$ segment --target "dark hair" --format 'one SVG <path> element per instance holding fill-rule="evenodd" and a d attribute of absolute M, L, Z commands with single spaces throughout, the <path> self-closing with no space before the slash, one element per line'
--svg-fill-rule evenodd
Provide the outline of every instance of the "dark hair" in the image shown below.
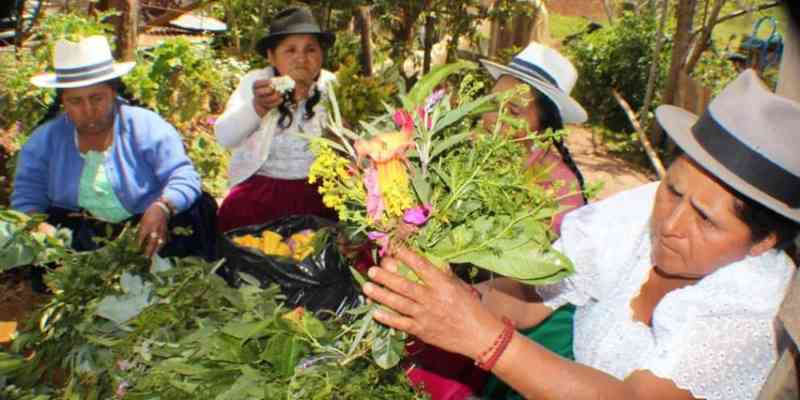
<path fill-rule="evenodd" d="M 134 99 L 120 78 L 116 78 L 103 82 L 101 82 L 109 85 L 116 94 L 118 98 L 131 105 L 142 107 L 140 103 Z M 64 89 L 58 88 L 56 90 L 56 95 L 52 102 L 49 104 L 46 112 L 36 125 L 37 127 L 58 116 L 61 112 Z"/>
<path fill-rule="evenodd" d="M 767 238 L 770 234 L 774 233 L 777 239 L 775 247 L 779 249 L 785 249 L 790 246 L 800 230 L 800 226 L 792 220 L 772 210 L 748 197 L 743 195 L 734 189 L 729 188 L 736 198 L 734 207 L 737 215 L 749 228 L 751 235 L 751 240 L 754 244 Z"/>
<path fill-rule="evenodd" d="M 538 114 L 541 129 L 551 129 L 555 131 L 563 129 L 564 127 L 560 112 L 556 104 L 550 98 L 534 88 L 537 97 L 536 98 Z M 585 189 L 583 176 L 573 159 L 568 149 L 560 137 L 558 140 L 554 141 L 554 145 L 566 165 L 576 176 L 584 202 L 588 202 L 583 191 Z"/>

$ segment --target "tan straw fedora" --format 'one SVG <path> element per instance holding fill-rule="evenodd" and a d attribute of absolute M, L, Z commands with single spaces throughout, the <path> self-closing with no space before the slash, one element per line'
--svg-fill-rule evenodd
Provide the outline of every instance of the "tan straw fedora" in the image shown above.
<path fill-rule="evenodd" d="M 31 83 L 38 87 L 57 88 L 71 88 L 84 87 L 116 78 L 126 74 L 134 67 L 134 62 L 115 63 L 106 38 L 102 36 L 91 36 L 83 39 L 78 42 L 74 42 L 62 39 L 57 41 L 54 48 L 53 61 L 54 72 L 36 75 L 31 78 Z"/>
<path fill-rule="evenodd" d="M 570 94 L 578 78 L 578 72 L 571 62 L 556 50 L 532 41 L 524 50 L 515 56 L 507 66 L 484 59 L 480 60 L 482 64 L 495 80 L 504 75 L 511 75 L 531 85 L 554 102 L 558 108 L 563 122 L 568 123 L 584 123 L 588 118 L 587 113 L 584 109 Z"/>
<path fill-rule="evenodd" d="M 705 113 L 699 117 L 680 108 L 666 105 L 658 107 L 656 114 L 658 121 L 683 151 L 712 174 L 744 195 L 795 221 L 800 223 L 800 104 L 772 93 L 751 68 L 743 72 L 710 103 Z"/>

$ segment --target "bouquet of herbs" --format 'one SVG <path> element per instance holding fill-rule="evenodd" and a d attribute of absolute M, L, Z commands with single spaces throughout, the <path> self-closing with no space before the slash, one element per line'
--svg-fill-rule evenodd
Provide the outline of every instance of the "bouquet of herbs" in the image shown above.
<path fill-rule="evenodd" d="M 529 146 L 548 146 L 555 135 L 551 132 L 517 139 L 504 131 L 504 126 L 521 127 L 521 121 L 506 113 L 508 103 L 524 101 L 527 89 L 525 85 L 508 92 L 474 98 L 470 79 L 464 79 L 457 93 L 451 94 L 441 88 L 448 76 L 458 71 L 475 67 L 474 63 L 461 62 L 439 67 L 423 78 L 401 99 L 401 108 L 387 107 L 387 114 L 372 121 L 362 121 L 358 129 L 348 129 L 341 119 L 336 97 L 331 95 L 331 117 L 329 123 L 334 139 L 315 139 L 312 145 L 317 157 L 310 170 L 309 180 L 318 183 L 326 205 L 337 210 L 341 221 L 349 226 L 356 236 L 365 235 L 378 244 L 382 256 L 390 245 L 399 244 L 411 247 L 443 267 L 450 263 L 467 263 L 528 284 L 556 283 L 572 271 L 571 261 L 552 248 L 551 219 L 559 210 L 556 186 L 548 189 L 536 183 L 548 175 L 548 170 L 525 169 Z M 403 334 L 383 327 L 378 341 L 387 347 L 402 350 Z M 484 128 L 477 120 L 486 110 L 500 110 L 495 126 Z M 391 367 L 399 361 L 401 354 L 376 353 L 376 362 L 385 367 Z M 410 269 L 401 267 L 401 272 L 409 279 L 419 281 Z"/>

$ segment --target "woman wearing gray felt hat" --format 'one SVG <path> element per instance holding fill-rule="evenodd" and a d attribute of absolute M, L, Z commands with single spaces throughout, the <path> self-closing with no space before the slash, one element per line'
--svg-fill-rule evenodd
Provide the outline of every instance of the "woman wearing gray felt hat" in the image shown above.
<path fill-rule="evenodd" d="M 309 10 L 304 7 L 291 7 L 276 14 L 272 19 L 268 32 L 257 44 L 257 51 L 270 62 L 268 67 L 247 72 L 229 99 L 224 112 L 214 125 L 218 143 L 232 150 L 228 178 L 231 190 L 219 209 L 219 227 L 222 232 L 243 226 L 259 224 L 289 215 L 306 214 L 335 218 L 337 214 L 324 206 L 316 185 L 307 183 L 308 170 L 314 158 L 306 139 L 293 134 L 301 132 L 313 136 L 321 135 L 327 115 L 324 98 L 327 94 L 329 85 L 335 78 L 334 74 L 322 68 L 325 50 L 333 44 L 335 38 L 332 33 L 322 31 Z"/>
<path fill-rule="evenodd" d="M 374 284 L 364 285 L 364 293 L 376 302 L 391 306 L 393 313 L 377 312 L 375 320 L 408 333 L 427 343 L 470 357 L 528 398 L 589 399 L 670 399 L 747 400 L 756 398 L 777 358 L 779 337 L 774 327 L 775 318 L 796 267 L 782 248 L 797 234 L 800 217 L 800 104 L 771 93 L 752 70 L 745 71 L 711 102 L 706 113 L 699 117 L 672 106 L 658 107 L 657 119 L 684 152 L 671 165 L 664 179 L 572 211 L 564 220 L 560 238 L 553 246 L 574 262 L 575 273 L 560 283 L 510 290 L 498 280 L 478 285 L 479 298 L 456 278 L 444 274 L 424 258 L 404 249 L 395 249 L 395 255 L 369 271 Z M 561 305 L 575 304 L 573 361 L 556 355 L 512 330 L 539 325 Z M 392 271 L 401 261 L 425 280 L 425 285 L 409 284 Z"/>

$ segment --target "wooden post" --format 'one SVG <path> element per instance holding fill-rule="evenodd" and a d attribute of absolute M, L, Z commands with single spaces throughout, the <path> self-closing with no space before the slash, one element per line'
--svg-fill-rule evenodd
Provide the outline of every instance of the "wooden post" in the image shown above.
<path fill-rule="evenodd" d="M 651 163 L 659 178 L 659 179 L 663 179 L 666 173 L 666 171 L 657 153 L 648 139 L 646 134 L 640 125 L 637 118 L 629 104 L 619 93 L 616 89 L 612 89 L 612 94 L 618 103 L 624 110 L 630 122 L 634 128 L 645 151 Z"/>
<path fill-rule="evenodd" d="M 786 348 L 782 353 L 778 362 L 771 372 L 757 400 L 786 400 L 800 398 L 800 385 L 798 381 L 798 344 L 800 344 L 800 275 L 796 274 L 778 313 L 779 324 L 786 335 Z M 780 69 L 777 94 L 800 102 L 800 82 L 796 81 L 800 73 L 800 27 L 790 22 L 784 38 L 784 51 Z"/>
<path fill-rule="evenodd" d="M 781 95 L 795 100 L 800 101 L 800 71 L 800 27 L 794 24 L 789 24 L 784 40 L 784 51 L 781 64 L 777 89 L 777 93 Z"/>
<path fill-rule="evenodd" d="M 139 11 L 139 0 L 109 0 L 109 6 L 120 12 L 119 16 L 114 17 L 115 33 L 117 40 L 117 46 L 115 50 L 115 56 L 118 61 L 131 61 L 135 60 L 135 54 L 137 46 Z"/>

